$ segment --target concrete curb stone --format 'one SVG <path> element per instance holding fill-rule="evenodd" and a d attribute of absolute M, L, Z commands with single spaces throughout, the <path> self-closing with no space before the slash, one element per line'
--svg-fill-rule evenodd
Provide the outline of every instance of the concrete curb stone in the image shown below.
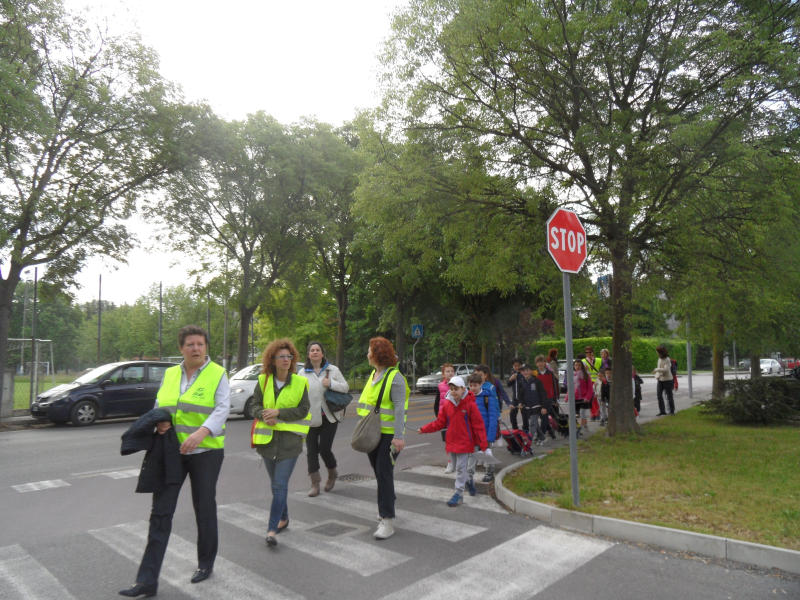
<path fill-rule="evenodd" d="M 495 496 L 514 512 L 533 517 L 550 525 L 585 533 L 656 546 L 671 550 L 692 552 L 701 555 L 748 564 L 769 569 L 778 569 L 795 574 L 800 574 L 800 552 L 792 550 L 732 539 L 600 516 L 558 508 L 518 496 L 504 486 L 503 480 L 506 475 L 528 463 L 531 459 L 509 464 L 495 476 Z"/>

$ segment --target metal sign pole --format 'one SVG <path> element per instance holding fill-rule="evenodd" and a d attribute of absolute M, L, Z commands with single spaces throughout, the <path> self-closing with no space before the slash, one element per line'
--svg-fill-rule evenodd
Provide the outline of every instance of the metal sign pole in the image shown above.
<path fill-rule="evenodd" d="M 578 474 L 577 453 L 576 412 L 575 403 L 575 390 L 573 374 L 574 369 L 573 364 L 574 359 L 573 352 L 571 307 L 570 276 L 566 271 L 562 273 L 566 355 L 566 380 L 568 393 L 569 415 L 569 435 L 570 465 L 572 498 L 574 506 L 580 506 Z"/>

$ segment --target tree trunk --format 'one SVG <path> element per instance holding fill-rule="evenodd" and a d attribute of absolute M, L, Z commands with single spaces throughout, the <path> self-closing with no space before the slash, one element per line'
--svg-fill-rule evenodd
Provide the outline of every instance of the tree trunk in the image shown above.
<path fill-rule="evenodd" d="M 21 268 L 15 265 L 12 260 L 10 267 L 9 275 L 7 279 L 0 278 L 0 390 L 3 389 L 6 368 L 8 360 L 8 344 L 11 309 L 11 305 L 15 290 L 20 280 Z M 14 396 L 13 391 L 8 398 L 0 398 L 0 416 L 12 416 L 14 407 Z"/>
<path fill-rule="evenodd" d="M 336 292 L 337 312 L 337 328 L 336 351 L 336 365 L 344 374 L 344 348 L 346 332 L 346 315 L 349 302 L 348 297 L 347 289 L 341 289 Z"/>
<path fill-rule="evenodd" d="M 753 380 L 761 377 L 760 360 L 760 355 L 756 354 L 750 354 L 750 375 Z"/>
<path fill-rule="evenodd" d="M 401 364 L 403 362 L 406 350 L 405 321 L 406 321 L 405 306 L 405 298 L 401 293 L 397 293 L 396 301 L 395 341 L 395 350 Z"/>
<path fill-rule="evenodd" d="M 611 293 L 613 328 L 612 359 L 612 378 L 607 432 L 609 436 L 640 431 L 635 419 L 633 400 L 631 339 L 632 289 L 632 269 L 628 255 L 626 244 L 621 241 L 612 246 L 612 270 Z M 567 365 L 568 373 L 573 366 Z"/>
<path fill-rule="evenodd" d="M 237 370 L 242 369 L 249 365 L 249 344 L 250 322 L 255 310 L 256 306 L 247 306 L 243 303 L 240 303 L 239 308 L 240 317 L 238 345 Z"/>
<path fill-rule="evenodd" d="M 724 369 L 723 360 L 724 338 L 724 322 L 721 315 L 717 315 L 713 322 L 712 331 L 712 398 L 722 398 L 724 395 Z"/>

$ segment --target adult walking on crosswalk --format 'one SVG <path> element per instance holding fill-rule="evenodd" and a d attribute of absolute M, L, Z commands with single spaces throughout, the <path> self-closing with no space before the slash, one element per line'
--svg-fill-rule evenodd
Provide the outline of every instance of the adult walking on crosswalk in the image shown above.
<path fill-rule="evenodd" d="M 190 325 L 182 328 L 178 335 L 179 348 L 183 358 L 182 363 L 166 370 L 157 395 L 156 407 L 165 409 L 171 414 L 172 420 L 157 423 L 156 433 L 163 435 L 173 426 L 180 446 L 180 472 L 175 483 L 164 483 L 153 495 L 147 544 L 138 571 L 135 585 L 118 593 L 126 597 L 153 596 L 157 593 L 158 579 L 171 531 L 173 517 L 181 488 L 188 473 L 191 482 L 192 496 L 198 532 L 197 543 L 198 567 L 190 579 L 191 583 L 200 583 L 211 576 L 218 548 L 216 485 L 224 455 L 225 426 L 230 406 L 228 381 L 223 367 L 211 361 L 208 356 L 208 334 L 204 329 Z"/>
<path fill-rule="evenodd" d="M 299 354 L 292 342 L 285 338 L 272 341 L 263 352 L 262 367 L 254 393 L 255 406 L 262 406 L 259 417 L 254 423 L 252 431 L 252 444 L 263 459 L 271 484 L 272 499 L 270 508 L 266 540 L 267 546 L 273 548 L 277 545 L 276 535 L 289 526 L 288 504 L 288 483 L 303 446 L 303 441 L 308 432 L 311 419 L 309 411 L 308 379 L 296 374 Z"/>
<path fill-rule="evenodd" d="M 370 339 L 367 359 L 373 370 L 365 385 L 358 402 L 357 409 L 358 416 L 364 416 L 374 409 L 376 405 L 380 407 L 381 431 L 380 441 L 375 449 L 367 453 L 377 481 L 377 492 L 379 523 L 374 535 L 375 539 L 387 539 L 395 533 L 393 523 L 395 515 L 394 466 L 397 456 L 404 447 L 404 429 L 410 391 L 405 378 L 396 368 L 397 358 L 393 345 L 388 339 L 380 337 Z"/>
<path fill-rule="evenodd" d="M 308 495 L 313 497 L 319 495 L 321 479 L 320 472 L 320 456 L 327 469 L 328 478 L 324 486 L 326 492 L 331 492 L 338 476 L 336 459 L 332 451 L 332 446 L 339 422 L 335 414 L 330 409 L 325 400 L 325 391 L 329 389 L 346 394 L 349 390 L 349 386 L 338 367 L 328 362 L 322 344 L 313 340 L 307 346 L 307 355 L 305 364 L 297 373 L 308 380 L 311 421 L 306 443 L 308 472 L 311 480 L 311 488 Z"/>

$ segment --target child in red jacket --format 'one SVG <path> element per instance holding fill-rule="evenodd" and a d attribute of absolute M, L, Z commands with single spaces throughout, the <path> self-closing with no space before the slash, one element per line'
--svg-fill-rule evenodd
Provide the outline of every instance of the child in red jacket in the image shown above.
<path fill-rule="evenodd" d="M 446 449 L 456 470 L 455 493 L 446 505 L 454 507 L 463 502 L 465 486 L 469 489 L 471 496 L 475 494 L 474 481 L 468 477 L 468 461 L 476 446 L 485 451 L 488 447 L 483 419 L 475 403 L 475 398 L 472 392 L 468 391 L 462 377 L 456 376 L 450 379 L 446 401 L 440 404 L 439 411 L 437 419 L 419 428 L 418 433 L 430 433 L 446 428 Z"/>

